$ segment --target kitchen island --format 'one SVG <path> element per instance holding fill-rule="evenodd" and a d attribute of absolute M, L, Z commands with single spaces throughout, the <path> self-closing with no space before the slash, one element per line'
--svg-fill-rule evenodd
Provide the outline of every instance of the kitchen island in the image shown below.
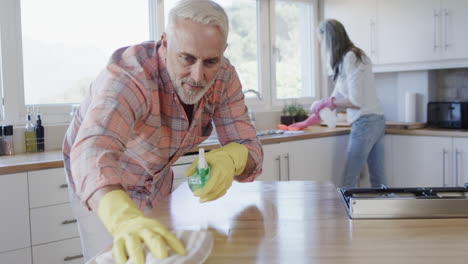
<path fill-rule="evenodd" d="M 157 207 L 152 210 L 149 215 L 159 220 L 172 229 L 187 230 L 211 230 L 215 240 L 212 252 L 206 263 L 363 263 L 467 263 L 468 255 L 468 219 L 432 219 L 350 220 L 347 215 L 335 188 L 331 183 L 303 182 L 293 182 L 268 182 L 234 183 L 225 196 L 215 201 L 202 204 L 192 194 L 187 185 L 183 184 Z"/>

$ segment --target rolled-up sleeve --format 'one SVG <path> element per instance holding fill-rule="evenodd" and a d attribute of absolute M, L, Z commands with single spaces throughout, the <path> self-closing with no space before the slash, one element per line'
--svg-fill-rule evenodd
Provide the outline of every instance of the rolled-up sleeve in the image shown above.
<path fill-rule="evenodd" d="M 70 153 L 70 161 L 71 171 L 75 185 L 75 190 L 79 198 L 86 204 L 91 195 L 100 188 L 111 185 L 122 185 L 125 189 L 120 162 L 120 157 L 125 150 L 125 146 L 135 122 L 144 111 L 146 105 L 144 96 L 138 86 L 124 70 L 115 65 L 109 65 L 94 82 L 92 90 L 93 95 L 85 114 Z"/>
<path fill-rule="evenodd" d="M 222 146 L 231 142 L 236 142 L 245 145 L 248 149 L 250 157 L 252 158 L 255 164 L 255 168 L 250 176 L 242 180 L 242 182 L 247 182 L 254 181 L 257 176 L 262 172 L 263 154 L 263 149 L 261 143 L 257 137 L 255 128 L 251 123 L 248 114 L 248 110 L 244 100 L 244 96 L 241 84 L 235 68 L 231 66 L 229 72 L 229 79 L 221 93 L 221 102 L 216 108 L 213 118 L 216 128 L 219 141 Z"/>

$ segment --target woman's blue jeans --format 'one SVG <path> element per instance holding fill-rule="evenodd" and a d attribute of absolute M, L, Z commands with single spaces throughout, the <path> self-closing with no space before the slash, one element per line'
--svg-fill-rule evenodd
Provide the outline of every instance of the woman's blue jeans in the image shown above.
<path fill-rule="evenodd" d="M 369 171 L 371 186 L 374 187 L 379 187 L 383 184 L 385 184 L 384 165 L 384 143 L 385 119 L 383 115 L 370 114 L 368 115 L 364 115 L 352 123 L 350 135 L 347 150 L 347 157 L 344 175 L 343 187 L 348 188 L 355 187 L 361 172 L 367 162 Z"/>

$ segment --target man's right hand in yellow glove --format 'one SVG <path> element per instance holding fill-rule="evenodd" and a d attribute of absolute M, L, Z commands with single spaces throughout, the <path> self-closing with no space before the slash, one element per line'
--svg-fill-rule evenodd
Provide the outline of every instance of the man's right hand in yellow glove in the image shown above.
<path fill-rule="evenodd" d="M 144 254 L 142 246 L 143 241 L 152 254 L 156 257 L 161 259 L 168 256 L 168 246 L 178 254 L 185 255 L 186 251 L 183 245 L 174 234 L 169 231 L 166 227 L 156 220 L 144 216 L 130 198 L 127 193 L 122 190 L 114 190 L 105 194 L 100 200 L 98 210 L 98 214 L 101 220 L 112 235 L 114 239 L 113 252 L 114 259 L 118 264 L 127 262 L 127 255 L 136 264 L 144 264 Z"/>
<path fill-rule="evenodd" d="M 230 187 L 235 176 L 237 176 L 243 173 L 246 167 L 248 158 L 248 151 L 247 147 L 241 144 L 233 142 L 226 145 L 220 148 L 212 150 L 205 154 L 205 158 L 210 168 L 210 177 L 206 185 L 199 189 L 194 191 L 194 195 L 200 197 L 200 202 L 204 202 L 214 200 L 224 195 Z M 198 159 L 197 158 L 185 172 L 185 176 L 192 176 L 197 169 Z"/>

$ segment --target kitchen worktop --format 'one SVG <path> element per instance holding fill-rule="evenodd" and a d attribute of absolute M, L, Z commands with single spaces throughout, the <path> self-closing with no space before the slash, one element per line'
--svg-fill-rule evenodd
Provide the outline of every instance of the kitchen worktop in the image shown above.
<path fill-rule="evenodd" d="M 334 263 L 364 264 L 369 263 L 452 263 L 465 263 L 468 258 L 468 219 L 464 218 L 452 219 L 408 219 L 350 220 L 347 215 L 335 188 L 331 183 L 289 181 L 276 181 L 272 182 L 234 183 L 226 195 L 216 201 L 200 204 L 191 192 L 186 184 L 182 185 L 150 212 L 149 216 L 157 219 L 173 230 L 210 230 L 214 237 L 214 246 L 211 254 L 206 263 Z"/>
<path fill-rule="evenodd" d="M 61 150 L 56 150 L 39 153 L 23 153 L 10 156 L 0 156 L 0 175 L 44 169 L 63 167 L 63 159 Z M 342 127 L 330 128 L 323 126 L 311 126 L 302 133 L 292 134 L 282 134 L 266 135 L 259 137 L 263 145 L 264 144 L 273 144 L 283 142 L 324 137 L 343 135 L 349 134 L 351 128 L 347 127 Z M 423 136 L 443 136 L 464 137 L 468 137 L 468 130 L 449 130 L 424 128 L 422 129 L 386 129 L 386 134 L 408 135 Z M 199 144 L 199 147 L 202 147 L 208 150 L 219 147 L 218 143 L 211 142 Z M 192 150 L 191 152 L 197 152 L 198 147 Z"/>

